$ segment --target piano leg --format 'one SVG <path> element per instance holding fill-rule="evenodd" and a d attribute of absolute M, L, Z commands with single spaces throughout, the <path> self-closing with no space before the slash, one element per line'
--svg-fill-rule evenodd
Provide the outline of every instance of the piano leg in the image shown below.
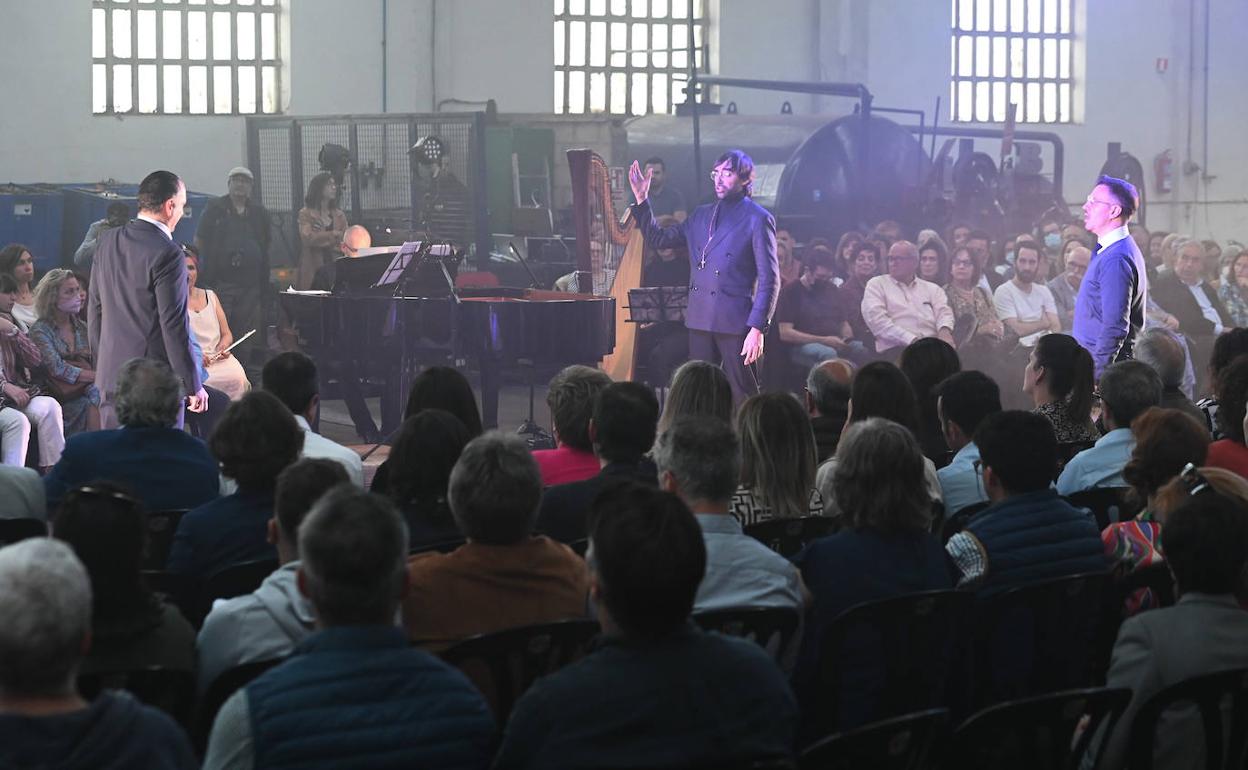
<path fill-rule="evenodd" d="M 498 361 L 488 356 L 481 356 L 479 363 L 481 387 L 481 406 L 483 427 L 488 430 L 498 428 L 498 406 L 500 382 L 500 365 Z"/>

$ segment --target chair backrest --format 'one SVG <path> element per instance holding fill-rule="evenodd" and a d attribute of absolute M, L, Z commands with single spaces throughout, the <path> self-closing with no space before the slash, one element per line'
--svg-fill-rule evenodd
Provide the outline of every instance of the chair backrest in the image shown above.
<path fill-rule="evenodd" d="M 1078 574 L 1034 583 L 1009 590 L 982 602 L 978 610 L 976 661 L 977 670 L 976 705 L 983 706 L 1002 701 L 1062 690 L 1088 687 L 1094 682 L 1098 633 L 1103 615 L 1104 602 L 1111 585 L 1112 576 L 1108 572 Z"/>
<path fill-rule="evenodd" d="M 194 627 L 199 628 L 215 600 L 232 598 L 250 593 L 256 590 L 267 577 L 279 568 L 277 559 L 259 559 L 228 566 L 211 575 L 204 581 L 196 604 L 190 608 L 195 617 L 188 618 Z"/>
<path fill-rule="evenodd" d="M 1137 512 L 1128 505 L 1127 498 L 1128 488 L 1120 487 L 1099 487 L 1080 491 L 1067 496 L 1067 501 L 1074 507 L 1089 510 L 1095 518 L 1098 531 L 1103 531 L 1109 524 L 1128 519 Z"/>
<path fill-rule="evenodd" d="M 786 558 L 794 556 L 808 543 L 818 538 L 832 534 L 838 527 L 839 523 L 836 517 L 814 516 L 773 519 L 757 523 L 744 528 L 744 533 L 758 540 Z"/>
<path fill-rule="evenodd" d="M 0 545 L 6 545 L 18 542 L 25 539 L 36 537 L 44 537 L 48 535 L 48 530 L 46 522 L 33 518 L 0 518 Z"/>
<path fill-rule="evenodd" d="M 1150 698 L 1135 715 L 1129 743 L 1129 766 L 1134 770 L 1150 770 L 1154 765 L 1154 751 L 1158 744 L 1173 743 L 1177 733 L 1181 731 L 1187 736 L 1194 720 L 1198 718 L 1203 729 L 1203 746 L 1187 744 L 1172 746 L 1172 750 L 1189 757 L 1203 749 L 1207 770 L 1240 770 L 1248 765 L 1248 669 L 1235 669 L 1196 677 L 1167 687 Z M 1189 713 L 1174 713 L 1185 704 L 1193 704 L 1199 716 Z"/>
<path fill-rule="evenodd" d="M 973 517 L 991 505 L 991 501 L 983 501 L 963 507 L 944 520 L 940 534 L 943 543 L 947 543 L 952 536 L 963 530 Z"/>
<path fill-rule="evenodd" d="M 970 770 L 994 770 L 998 768 L 1055 770 L 1061 768 L 1075 770 L 1102 724 L 1111 732 L 1132 698 L 1130 689 L 1093 688 L 1064 691 L 997 704 L 970 717 L 955 731 L 946 755 L 946 765 Z M 1079 727 L 1085 715 L 1089 723 Z"/>
<path fill-rule="evenodd" d="M 974 598 L 969 593 L 945 590 L 921 592 L 857 605 L 841 613 L 825 628 L 818 653 L 818 694 L 812 707 L 811 724 L 824 735 L 887 718 L 946 705 L 948 688 Z"/>
<path fill-rule="evenodd" d="M 283 662 L 286 658 L 275 658 L 238 665 L 223 672 L 213 680 L 199 701 L 195 712 L 194 723 L 191 735 L 196 750 L 202 753 L 206 748 L 209 735 L 217 714 L 224 703 L 230 696 L 269 669 Z"/>
<path fill-rule="evenodd" d="M 147 550 L 144 557 L 144 569 L 155 570 L 163 569 L 167 562 L 174 535 L 182 517 L 187 512 L 184 510 L 167 510 L 148 513 L 147 520 Z"/>
<path fill-rule="evenodd" d="M 742 607 L 700 612 L 693 615 L 694 621 L 705 630 L 749 639 L 765 649 L 779 662 L 790 647 L 800 624 L 800 614 L 796 609 L 780 607 Z"/>
<path fill-rule="evenodd" d="M 1074 456 L 1080 452 L 1092 447 L 1095 443 L 1094 439 L 1085 441 L 1065 442 L 1057 444 L 1057 466 L 1055 470 L 1054 480 Z"/>
<path fill-rule="evenodd" d="M 196 680 L 192 671 L 160 667 L 150 667 L 141 669 L 121 671 L 104 671 L 79 674 L 77 681 L 78 692 L 87 700 L 94 699 L 103 689 L 120 689 L 128 691 L 145 704 L 158 708 L 167 713 L 184 726 L 189 726 L 195 699 Z"/>
<path fill-rule="evenodd" d="M 488 699 L 499 725 L 505 723 L 515 702 L 539 677 L 547 675 L 584 656 L 588 650 L 591 640 L 598 635 L 600 628 L 596 621 L 577 619 L 528 626 L 475 636 L 459 642 L 441 653 L 444 661 L 463 670 Z"/>
<path fill-rule="evenodd" d="M 833 735 L 816 742 L 802 752 L 799 761 L 800 770 L 858 770 L 863 767 L 878 770 L 922 770 L 934 766 L 934 760 L 946 731 L 949 713 L 946 709 L 933 709 L 876 722 L 853 730 Z"/>

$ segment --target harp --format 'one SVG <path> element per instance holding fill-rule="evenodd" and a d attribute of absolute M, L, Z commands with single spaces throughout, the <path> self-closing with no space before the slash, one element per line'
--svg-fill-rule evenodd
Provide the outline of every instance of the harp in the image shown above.
<path fill-rule="evenodd" d="M 616 381 L 632 380 L 634 376 L 637 326 L 628 322 L 628 290 L 640 286 L 644 253 L 644 243 L 640 230 L 626 213 L 623 220 L 619 219 L 612 204 L 608 168 L 602 157 L 588 149 L 574 149 L 567 152 L 571 174 L 579 292 L 615 298 L 615 327 L 617 336 L 614 351 L 603 358 L 599 366 Z"/>

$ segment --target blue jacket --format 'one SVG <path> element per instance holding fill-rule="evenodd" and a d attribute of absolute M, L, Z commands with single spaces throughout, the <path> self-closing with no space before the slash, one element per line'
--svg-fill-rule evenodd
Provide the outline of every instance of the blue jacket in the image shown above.
<path fill-rule="evenodd" d="M 401 629 L 381 626 L 341 626 L 323 630 L 302 641 L 288 661 L 262 675 L 246 687 L 256 767 L 340 768 L 345 767 L 392 768 L 485 768 L 489 762 L 495 723 L 483 698 L 463 674 L 424 651 L 411 648 Z"/>
<path fill-rule="evenodd" d="M 1094 253 L 1076 298 L 1072 335 L 1092 356 L 1098 379 L 1105 367 L 1130 354 L 1135 338 L 1143 327 L 1147 300 L 1148 280 L 1143 256 L 1132 238 L 1128 236 Z"/>
<path fill-rule="evenodd" d="M 190 511 L 181 518 L 170 551 L 167 567 L 169 571 L 190 575 L 203 579 L 231 565 L 266 558 L 277 559 L 276 549 L 267 540 L 267 526 L 274 513 L 274 491 L 269 490 L 261 492 L 238 492 L 218 499 Z"/>
<path fill-rule="evenodd" d="M 77 486 L 99 479 L 115 482 L 127 487 L 153 511 L 192 509 L 217 498 L 219 494 L 218 464 L 202 441 L 174 428 L 124 428 L 75 434 L 68 439 L 61 459 L 44 479 L 48 509 L 53 512 L 66 492 Z"/>
<path fill-rule="evenodd" d="M 632 210 L 646 241 L 656 249 L 687 247 L 690 261 L 690 282 L 685 324 L 691 330 L 744 335 L 751 326 L 766 333 L 772 320 L 780 285 L 775 237 L 776 229 L 774 217 L 750 198 L 699 206 L 684 222 L 664 228 L 658 227 L 647 201 L 635 205 Z M 704 251 L 706 259 L 703 267 L 699 267 Z"/>
<path fill-rule="evenodd" d="M 970 521 L 965 530 L 977 540 L 986 557 L 985 577 L 978 592 L 980 597 L 991 596 L 1009 589 L 1045 580 L 1081 573 L 1104 571 L 1109 565 L 1104 554 L 1102 542 L 1094 520 L 1088 512 L 1071 506 L 1051 489 L 1011 496 L 986 509 Z"/>

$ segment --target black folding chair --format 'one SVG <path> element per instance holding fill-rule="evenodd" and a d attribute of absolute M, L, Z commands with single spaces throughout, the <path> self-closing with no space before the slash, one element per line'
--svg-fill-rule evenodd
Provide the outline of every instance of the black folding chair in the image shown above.
<path fill-rule="evenodd" d="M 807 722 L 817 733 L 825 735 L 887 718 L 943 706 L 948 702 L 949 687 L 974 598 L 966 592 L 944 590 L 921 592 L 858 605 L 845 610 L 825 628 L 819 650 L 817 695 Z"/>
<path fill-rule="evenodd" d="M 1093 737 L 1103 723 L 1107 731 L 1112 730 L 1130 702 L 1130 689 L 1095 688 L 1065 691 L 997 704 L 970 717 L 955 731 L 947 751 L 945 767 L 969 770 L 996 770 L 1001 767 L 1016 770 L 1074 770 L 1079 767 Z M 1085 715 L 1089 723 L 1079 726 Z M 1092 767 L 1099 757 L 1097 748 Z"/>
<path fill-rule="evenodd" d="M 0 545 L 6 545 L 18 542 L 25 539 L 36 537 L 45 537 L 49 534 L 46 522 L 39 519 L 29 518 L 0 518 Z"/>
<path fill-rule="evenodd" d="M 1192 767 L 1191 758 L 1203 752 L 1206 770 L 1240 770 L 1248 766 L 1248 669 L 1235 669 L 1196 677 L 1165 688 L 1150 698 L 1136 714 L 1131 730 L 1128 766 L 1134 770 L 1152 770 L 1157 759 L 1154 754 L 1157 746 L 1181 731 L 1185 732 L 1198 719 L 1203 731 L 1203 745 L 1183 745 L 1174 747 L 1174 754 L 1167 759 L 1172 763 L 1180 752 Z M 1158 767 L 1168 767 L 1165 757 Z"/>
<path fill-rule="evenodd" d="M 1095 518 L 1098 531 L 1102 531 L 1112 523 L 1129 519 L 1138 511 L 1127 502 L 1128 488 L 1114 487 L 1103 487 L 1083 490 L 1065 497 L 1073 507 L 1089 510 Z"/>
<path fill-rule="evenodd" d="M 859 728 L 827 737 L 813 744 L 802 752 L 799 761 L 799 770 L 861 770 L 867 768 L 874 770 L 925 770 L 932 766 L 947 728 L 949 713 L 946 709 L 933 709 L 877 722 Z"/>
<path fill-rule="evenodd" d="M 744 533 L 756 539 L 786 558 L 790 558 L 798 553 L 806 544 L 818 538 L 830 535 L 838 529 L 837 517 L 813 516 L 774 519 L 757 523 L 744 528 Z"/>
<path fill-rule="evenodd" d="M 199 629 L 216 599 L 227 599 L 248 594 L 256 590 L 267 577 L 279 568 L 277 559 L 260 559 L 231 565 L 222 569 L 210 576 L 204 581 L 196 604 L 191 608 L 196 617 L 188 618 L 195 627 Z"/>
<path fill-rule="evenodd" d="M 1151 592 L 1153 607 L 1171 607 L 1176 599 L 1174 582 L 1168 566 L 1163 562 L 1138 568 L 1124 575 L 1115 575 L 1110 589 L 1107 593 L 1101 626 L 1098 632 L 1098 657 L 1095 670 L 1097 684 L 1103 683 L 1112 658 L 1112 652 L 1120 626 L 1126 618 L 1126 603 L 1137 591 L 1146 590 Z"/>
<path fill-rule="evenodd" d="M 1056 481 L 1057 477 L 1073 457 L 1080 452 L 1092 447 L 1095 443 L 1094 439 L 1089 441 L 1065 442 L 1057 444 L 1057 466 L 1055 470 L 1054 481 Z"/>
<path fill-rule="evenodd" d="M 596 621 L 577 619 L 528 626 L 475 636 L 459 642 L 441 653 L 442 660 L 461 669 L 477 686 L 490 702 L 498 724 L 505 723 L 516 701 L 538 678 L 551 673 L 583 657 L 601 628 Z"/>
<path fill-rule="evenodd" d="M 978 612 L 976 655 L 977 681 L 975 705 L 982 707 L 1003 701 L 1063 690 L 1083 688 L 1094 685 L 1098 635 L 1106 596 L 1110 590 L 1111 578 L 1108 572 L 1079 574 L 1035 583 L 1006 591 L 982 602 Z"/>
<path fill-rule="evenodd" d="M 153 570 L 162 570 L 167 563 L 173 539 L 181 519 L 187 510 L 167 510 L 148 513 L 147 521 L 147 548 L 144 558 L 144 569 Z"/>
<path fill-rule="evenodd" d="M 700 612 L 693 615 L 693 620 L 705 630 L 749 639 L 765 649 L 779 662 L 792 643 L 800 624 L 800 613 L 795 609 L 779 607 L 742 607 Z"/>
<path fill-rule="evenodd" d="M 972 518 L 987 508 L 992 503 L 985 501 L 965 506 L 944 520 L 940 533 L 942 543 L 947 543 L 952 536 L 963 530 Z"/>
<path fill-rule="evenodd" d="M 185 727 L 189 725 L 195 698 L 195 677 L 191 671 L 156 667 L 149 667 L 141 669 L 84 673 L 78 676 L 77 685 L 80 695 L 90 701 L 105 689 L 118 689 L 127 691 L 146 704 L 164 711 Z"/>
<path fill-rule="evenodd" d="M 214 679 L 198 702 L 191 736 L 196 749 L 201 754 L 205 751 L 212 726 L 219 711 L 226 700 L 237 691 L 268 670 L 283 662 L 286 658 L 276 658 L 238 665 L 223 672 Z"/>

